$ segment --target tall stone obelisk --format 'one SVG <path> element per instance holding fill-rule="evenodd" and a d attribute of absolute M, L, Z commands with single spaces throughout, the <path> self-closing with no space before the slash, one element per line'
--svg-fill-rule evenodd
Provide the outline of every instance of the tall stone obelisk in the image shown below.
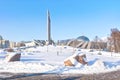
<path fill-rule="evenodd" d="M 51 23 L 49 10 L 47 10 L 47 35 L 48 41 L 48 45 L 52 44 L 51 35 Z"/>

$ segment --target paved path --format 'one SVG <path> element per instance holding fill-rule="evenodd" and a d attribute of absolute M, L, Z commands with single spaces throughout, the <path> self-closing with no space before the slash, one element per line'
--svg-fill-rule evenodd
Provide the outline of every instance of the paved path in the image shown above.
<path fill-rule="evenodd" d="M 95 74 L 86 75 L 80 74 L 28 74 L 20 73 L 22 74 L 7 73 L 0 73 L 0 80 L 120 80 L 120 70 L 118 71 L 111 72 L 107 73 Z"/>

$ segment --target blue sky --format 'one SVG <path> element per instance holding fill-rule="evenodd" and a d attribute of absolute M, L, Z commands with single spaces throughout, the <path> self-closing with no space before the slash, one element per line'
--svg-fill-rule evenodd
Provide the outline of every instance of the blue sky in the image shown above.
<path fill-rule="evenodd" d="M 91 39 L 92 40 L 95 36 L 102 37 L 110 35 L 110 29 L 112 28 L 116 28 L 120 29 L 120 0 L 0 0 L 0 35 L 2 35 L 4 39 L 6 39 L 12 41 L 24 41 L 36 39 L 45 40 L 47 39 L 47 30 L 46 26 L 47 20 L 46 22 L 47 17 L 46 15 L 48 10 L 50 11 L 51 21 L 51 25 L 52 31 L 51 29 L 52 35 L 52 39 L 56 41 L 70 38 L 75 38 L 79 36 L 84 35 Z"/>

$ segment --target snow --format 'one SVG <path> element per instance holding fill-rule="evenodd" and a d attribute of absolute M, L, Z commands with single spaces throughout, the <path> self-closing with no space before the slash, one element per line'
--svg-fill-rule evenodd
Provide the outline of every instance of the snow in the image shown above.
<path fill-rule="evenodd" d="M 90 52 L 90 50 L 88 49 L 81 49 L 81 50 L 67 46 L 44 46 L 42 47 L 38 47 L 28 48 L 21 50 L 21 59 L 20 61 L 10 62 L 6 62 L 5 60 L 5 56 L 10 53 L 8 53 L 3 50 L 0 50 L 0 72 L 4 72 L 21 73 L 58 73 L 62 74 L 73 73 L 90 74 L 97 73 L 101 73 L 113 71 L 118 70 L 120 69 L 120 54 L 118 53 L 100 51 L 96 51 Z M 79 55 L 86 54 L 88 65 L 83 65 L 77 62 L 73 57 L 74 57 L 79 54 Z M 70 59 L 75 66 L 64 66 L 64 61 L 68 59 Z M 12 52 L 11 55 L 13 55 L 18 52 Z M 102 54 L 97 54 L 100 53 Z"/>

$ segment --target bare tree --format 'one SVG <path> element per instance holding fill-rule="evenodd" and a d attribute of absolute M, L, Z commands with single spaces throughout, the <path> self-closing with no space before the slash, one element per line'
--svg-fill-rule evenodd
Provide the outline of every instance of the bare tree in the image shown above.
<path fill-rule="evenodd" d="M 120 32 L 117 28 L 113 28 L 112 30 L 111 28 L 111 43 L 114 43 L 112 45 L 114 46 L 114 50 L 116 53 L 120 52 Z"/>

